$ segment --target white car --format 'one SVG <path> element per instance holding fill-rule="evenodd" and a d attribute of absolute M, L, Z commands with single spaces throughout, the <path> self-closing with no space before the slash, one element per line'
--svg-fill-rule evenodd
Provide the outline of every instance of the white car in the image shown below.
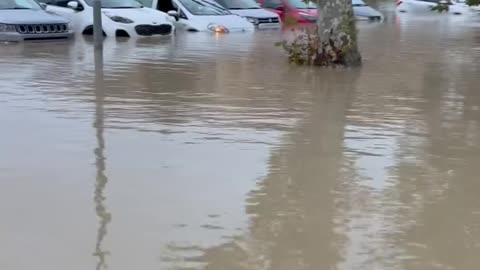
<path fill-rule="evenodd" d="M 44 7 L 34 0 L 0 0 L 0 41 L 5 41 L 9 42 L 14 41 L 37 40 L 45 40 L 49 39 L 53 40 L 62 39 L 69 39 L 73 34 L 70 29 L 68 20 L 54 14 L 50 14 L 44 10 Z"/>
<path fill-rule="evenodd" d="M 255 28 L 253 24 L 243 17 L 236 15 L 218 5 L 208 2 L 200 0 L 137 0 L 147 6 L 166 12 L 176 19 L 174 23 L 178 30 L 182 29 L 188 31 L 208 31 L 220 33 L 254 31 Z"/>
<path fill-rule="evenodd" d="M 402 12 L 420 13 L 431 12 L 436 12 L 431 9 L 439 5 L 439 2 L 436 0 L 398 0 L 396 3 L 396 7 L 397 11 Z M 469 7 L 464 0 L 457 0 L 449 1 L 451 0 L 440 1 L 443 4 L 448 5 L 448 13 L 457 15 L 468 14 L 475 10 L 473 8 Z"/>
<path fill-rule="evenodd" d="M 382 20 L 384 16 L 380 12 L 369 6 L 362 0 L 352 0 L 352 4 L 355 17 L 359 20 L 366 20 L 375 21 Z"/>
<path fill-rule="evenodd" d="M 227 9 L 232 13 L 244 17 L 253 24 L 259 29 L 267 29 L 278 28 L 281 26 L 280 19 L 278 14 L 268 10 L 261 8 L 259 4 L 254 0 L 213 0 L 223 7 Z"/>
<path fill-rule="evenodd" d="M 466 0 L 451 0 L 452 2 L 453 3 L 459 5 L 457 6 L 462 6 L 472 11 L 480 12 L 480 6 L 469 6 L 466 4 Z"/>
<path fill-rule="evenodd" d="M 162 35 L 169 35 L 173 33 L 175 29 L 172 22 L 173 20 L 168 14 L 149 8 L 144 7 L 138 2 L 134 0 L 102 0 L 102 27 L 104 34 L 109 37 L 132 37 Z M 41 2 L 47 4 L 47 11 L 53 12 L 70 20 L 74 31 L 89 35 L 93 34 L 93 0 L 38 0 Z"/>

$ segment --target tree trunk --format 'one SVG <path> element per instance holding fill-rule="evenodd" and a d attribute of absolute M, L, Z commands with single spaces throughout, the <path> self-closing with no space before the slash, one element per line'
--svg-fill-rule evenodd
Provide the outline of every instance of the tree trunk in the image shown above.
<path fill-rule="evenodd" d="M 320 43 L 318 53 L 314 63 L 318 65 L 329 65 L 336 64 L 348 66 L 357 66 L 361 64 L 361 57 L 357 45 L 357 31 L 355 23 L 355 19 L 351 0 L 317 0 L 318 8 L 317 28 Z"/>

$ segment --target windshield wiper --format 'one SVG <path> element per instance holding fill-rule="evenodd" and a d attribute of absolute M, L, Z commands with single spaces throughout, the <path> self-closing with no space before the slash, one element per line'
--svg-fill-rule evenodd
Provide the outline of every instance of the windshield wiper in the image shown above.
<path fill-rule="evenodd" d="M 192 0 L 194 2 L 199 5 L 204 6 L 206 6 L 204 4 L 198 1 Z"/>

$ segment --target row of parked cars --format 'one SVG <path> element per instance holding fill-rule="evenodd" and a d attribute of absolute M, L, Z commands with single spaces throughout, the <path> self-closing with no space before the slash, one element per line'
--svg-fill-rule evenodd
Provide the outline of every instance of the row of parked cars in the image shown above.
<path fill-rule="evenodd" d="M 302 0 L 134 0 L 101 0 L 102 8 L 102 27 L 104 36 L 123 37 L 165 35 L 172 35 L 176 30 L 191 31 L 207 31 L 223 33 L 238 31 L 253 31 L 257 29 L 279 28 L 288 17 L 292 18 L 298 23 L 310 23 L 315 22 L 317 14 L 317 6 L 313 3 L 307 3 Z M 75 33 L 93 34 L 93 0 L 0 0 L 0 40 L 11 41 L 47 39 L 67 39 Z M 360 19 L 381 20 L 383 15 L 367 5 L 361 0 L 352 0 L 355 15 Z"/>

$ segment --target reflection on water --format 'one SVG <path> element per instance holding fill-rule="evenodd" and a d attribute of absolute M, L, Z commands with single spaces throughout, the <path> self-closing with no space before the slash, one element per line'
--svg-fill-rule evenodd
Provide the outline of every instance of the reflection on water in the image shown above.
<path fill-rule="evenodd" d="M 0 49 L 0 122 L 2 129 L 0 144 L 0 251 L 0 269 L 16 270 L 36 268 L 63 269 L 286 269 L 412 269 L 475 269 L 480 263 L 480 185 L 478 181 L 480 158 L 480 95 L 477 90 L 480 53 L 478 34 L 472 27 L 478 23 L 475 19 L 464 21 L 440 16 L 417 18 L 389 14 L 385 23 L 360 25 L 359 39 L 366 65 L 357 70 L 319 70 L 286 65 L 283 53 L 272 46 L 283 35 L 275 32 L 218 36 L 203 34 L 179 34 L 175 39 L 106 41 L 103 54 L 96 54 L 91 42 L 80 37 L 73 43 L 3 45 Z M 92 213 L 92 184 L 95 179 L 95 187 Z"/>
<path fill-rule="evenodd" d="M 111 215 L 108 211 L 105 202 L 104 192 L 107 185 L 108 179 L 105 172 L 106 170 L 105 143 L 104 134 L 104 108 L 105 96 L 103 92 L 105 85 L 104 85 L 103 62 L 103 50 L 98 48 L 94 49 L 95 67 L 95 121 L 93 126 L 96 131 L 97 146 L 94 151 L 96 159 L 96 166 L 97 172 L 94 196 L 94 200 L 96 213 L 99 219 L 99 226 L 96 239 L 94 256 L 98 256 L 98 260 L 96 270 L 107 268 L 106 257 L 109 253 L 108 251 L 104 251 L 102 245 L 107 234 L 107 226 L 111 220 Z"/>

